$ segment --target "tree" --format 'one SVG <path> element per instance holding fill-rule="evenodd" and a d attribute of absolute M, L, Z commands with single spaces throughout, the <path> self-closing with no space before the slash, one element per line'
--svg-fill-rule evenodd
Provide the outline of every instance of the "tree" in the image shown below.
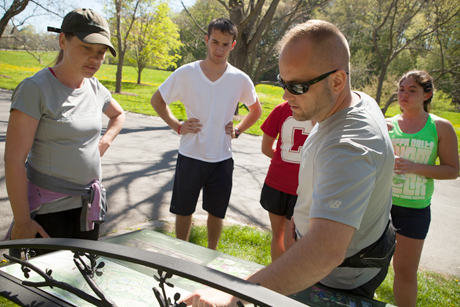
<path fill-rule="evenodd" d="M 44 16 L 48 18 L 51 16 L 61 18 L 70 9 L 68 1 L 50 0 L 12 0 L 4 0 L 0 8 L 4 10 L 4 14 L 0 22 L 0 28 L 1 44 L 9 46 L 16 49 L 23 49 L 33 56 L 42 65 L 42 53 L 48 50 L 55 50 L 59 48 L 56 35 L 44 33 L 37 33 L 33 25 L 27 25 L 27 21 L 31 18 L 35 17 Z M 30 8 L 25 11 L 26 7 Z"/>
<path fill-rule="evenodd" d="M 114 8 L 112 7 L 108 9 L 109 15 L 113 16 L 110 20 L 113 29 L 113 24 L 115 24 L 115 30 L 113 34 L 116 38 L 117 54 L 118 60 L 116 76 L 116 80 L 115 93 L 121 93 L 122 83 L 123 65 L 128 43 L 127 39 L 130 33 L 134 23 L 139 16 L 139 12 L 138 10 L 139 6 L 143 0 L 115 0 L 109 3 L 114 5 Z"/>
<path fill-rule="evenodd" d="M 207 51 L 204 38 L 207 33 L 206 27 L 212 19 L 220 17 L 228 17 L 225 9 L 216 0 L 197 0 L 193 6 L 188 8 L 184 6 L 184 10 L 173 17 L 173 21 L 179 26 L 180 32 L 180 38 L 182 45 L 180 49 L 181 59 L 177 61 L 178 66 L 198 60 L 205 59 Z"/>
<path fill-rule="evenodd" d="M 14 0 L 11 4 L 9 8 L 4 7 L 2 8 L 6 11 L 0 21 L 0 37 L 2 36 L 5 29 L 11 19 L 15 16 L 19 14 L 24 11 L 29 2 L 29 0 Z"/>
<path fill-rule="evenodd" d="M 403 51 L 409 49 L 423 55 L 435 48 L 436 44 L 430 44 L 430 41 L 436 41 L 436 35 L 438 32 L 438 38 L 444 27 L 448 27 L 452 23 L 457 24 L 460 13 L 460 3 L 457 1 L 436 1 L 432 2 L 424 1 L 401 1 L 393 0 L 387 9 L 384 17 L 373 29 L 372 35 L 373 39 L 373 43 L 380 61 L 381 68 L 378 80 L 378 85 L 376 95 L 376 101 L 380 104 L 382 88 L 386 73 L 391 62 Z M 389 42 L 388 46 L 380 43 L 378 39 L 380 34 L 386 36 Z M 389 98 L 382 109 L 385 114 L 388 107 L 394 99 L 394 96 Z M 446 73 L 445 68 L 441 68 L 441 74 Z M 434 76 L 435 80 L 442 76 Z M 428 67 L 424 67 L 429 71 Z"/>
<path fill-rule="evenodd" d="M 160 69 L 165 69 L 171 66 L 176 67 L 175 61 L 181 56 L 176 53 L 181 45 L 179 38 L 178 28 L 168 16 L 170 10 L 168 5 L 164 3 L 157 6 L 154 13 L 142 10 L 142 16 L 136 20 L 133 26 L 132 33 L 128 38 L 128 42 L 130 47 L 127 57 L 128 61 L 135 67 L 138 73 L 138 79 L 136 83 L 141 84 L 141 75 L 144 68 L 148 66 L 153 66 Z"/>
<path fill-rule="evenodd" d="M 5 11 L 0 21 L 0 37 L 2 36 L 9 22 L 13 23 L 13 31 L 16 27 L 20 28 L 25 24 L 27 20 L 33 17 L 43 16 L 50 17 L 50 16 L 62 18 L 69 10 L 71 6 L 68 0 L 3 0 L 3 4 L 0 4 L 0 11 Z M 29 10 L 25 11 L 26 7 Z"/>
<path fill-rule="evenodd" d="M 427 43 L 431 47 L 426 55 L 423 59 L 423 64 L 434 78 L 435 87 L 450 95 L 454 104 L 460 104 L 460 91 L 458 85 L 460 81 L 460 24 L 457 18 L 442 26 L 436 27 L 436 31 L 430 37 Z M 445 11 L 446 7 L 444 1 L 437 1 L 432 3 L 432 9 L 438 15 Z M 448 5 L 453 3 L 447 3 L 447 9 L 453 9 Z"/>
<path fill-rule="evenodd" d="M 383 97 L 387 99 L 383 109 L 384 113 L 387 108 L 396 98 L 393 82 L 405 71 L 416 68 L 430 71 L 433 67 L 428 67 L 423 59 L 437 48 L 436 33 L 440 31 L 444 32 L 449 25 L 456 24 L 459 16 L 460 2 L 456 1 L 436 0 L 432 1 L 422 0 L 338 0 L 333 3 L 335 4 L 316 16 L 337 24 L 349 41 L 351 54 L 352 70 L 352 84 L 357 88 L 365 88 L 369 85 L 375 85 L 374 99 L 381 105 Z"/>
<path fill-rule="evenodd" d="M 38 33 L 35 31 L 35 27 L 31 25 L 23 26 L 21 30 L 15 27 L 14 28 L 9 26 L 5 29 L 9 28 L 11 34 L 3 36 L 0 42 L 0 47 L 11 49 L 19 49 L 24 50 L 34 57 L 41 65 L 43 63 L 42 58 L 43 54 L 50 50 L 59 50 L 58 40 L 56 34 L 46 33 Z"/>

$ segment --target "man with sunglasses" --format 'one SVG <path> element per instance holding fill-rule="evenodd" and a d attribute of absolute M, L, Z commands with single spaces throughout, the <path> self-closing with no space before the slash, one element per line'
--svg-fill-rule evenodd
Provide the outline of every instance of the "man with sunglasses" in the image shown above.
<path fill-rule="evenodd" d="M 255 123 L 261 115 L 262 111 L 253 83 L 247 75 L 227 62 L 227 58 L 236 44 L 237 28 L 229 19 L 220 18 L 212 21 L 208 26 L 208 33 L 205 37 L 208 58 L 181 66 L 161 85 L 151 98 L 151 104 L 162 119 L 181 136 L 177 161 L 170 212 L 176 215 L 176 237 L 188 241 L 192 223 L 192 216 L 195 210 L 200 191 L 203 190 L 203 209 L 208 212 L 208 248 L 216 250 L 222 230 L 222 222 L 228 207 L 232 186 L 233 161 L 232 156 L 231 141 Z M 181 123 L 172 113 L 168 105 L 179 100 L 184 105 L 188 120 Z M 240 101 L 248 107 L 249 112 L 237 126 L 233 127 L 233 115 Z"/>
<path fill-rule="evenodd" d="M 372 298 L 376 289 L 385 278 L 395 243 L 394 229 L 389 221 L 391 202 L 391 185 L 394 155 L 385 120 L 375 100 L 363 93 L 351 91 L 349 74 L 350 68 L 348 43 L 338 28 L 326 21 L 310 20 L 291 29 L 280 42 L 279 77 L 280 84 L 285 90 L 283 98 L 288 101 L 295 119 L 317 121 L 302 149 L 299 176 L 298 197 L 293 216 L 297 240 L 292 247 L 273 263 L 249 277 L 249 281 L 286 295 L 298 292 L 317 283 L 323 288 L 329 288 Z M 195 306 L 235 306 L 238 299 L 229 295 L 208 290 L 190 295 L 184 301 Z"/>

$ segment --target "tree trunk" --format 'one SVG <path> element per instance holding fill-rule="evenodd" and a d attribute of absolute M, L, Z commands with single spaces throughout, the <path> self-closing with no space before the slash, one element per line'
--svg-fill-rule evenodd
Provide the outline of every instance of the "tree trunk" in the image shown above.
<path fill-rule="evenodd" d="M 115 93 L 121 93 L 122 87 L 122 73 L 123 69 L 124 55 L 121 49 L 123 48 L 118 48 L 118 61 L 116 75 L 116 84 Z"/>
<path fill-rule="evenodd" d="M 138 73 L 137 84 L 141 84 L 141 80 L 142 68 L 140 67 L 138 67 Z"/>
<path fill-rule="evenodd" d="M 118 45 L 118 62 L 116 76 L 116 82 L 115 93 L 121 93 L 122 83 L 122 74 L 124 58 L 123 49 L 122 37 L 121 28 L 121 2 L 122 1 L 119 0 L 115 1 L 116 8 L 117 26 L 117 36 L 116 34 Z"/>
<path fill-rule="evenodd" d="M 29 0 L 14 0 L 10 7 L 4 14 L 0 21 L 0 37 L 2 36 L 7 25 L 11 18 L 12 18 L 20 13 L 25 9 L 29 2 Z"/>
<path fill-rule="evenodd" d="M 378 80 L 377 90 L 375 99 L 378 105 L 380 106 L 380 102 L 382 94 L 383 85 L 383 81 L 384 82 L 387 70 L 389 64 L 383 63 L 382 64 L 381 71 Z"/>
<path fill-rule="evenodd" d="M 229 61 L 232 65 L 241 70 L 244 71 L 244 68 L 246 59 L 247 49 L 246 51 L 248 36 L 245 32 L 245 28 L 241 29 L 240 25 L 243 21 L 245 17 L 242 11 L 242 8 L 238 4 L 236 0 L 230 0 L 229 2 L 230 12 L 229 16 L 231 21 L 238 27 L 238 35 L 236 38 L 236 43 L 235 47 L 231 52 L 229 57 Z"/>
<path fill-rule="evenodd" d="M 397 92 L 396 92 L 392 94 L 385 104 L 385 105 L 381 110 L 383 114 L 384 115 L 385 115 L 388 108 L 391 104 L 392 103 L 395 101 L 397 101 Z"/>

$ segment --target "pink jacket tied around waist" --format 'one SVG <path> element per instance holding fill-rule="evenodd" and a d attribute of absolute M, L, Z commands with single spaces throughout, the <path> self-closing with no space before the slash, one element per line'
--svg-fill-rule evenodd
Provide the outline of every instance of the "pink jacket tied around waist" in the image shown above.
<path fill-rule="evenodd" d="M 89 231 L 94 229 L 94 223 L 102 223 L 106 221 L 107 204 L 106 199 L 106 191 L 99 180 L 94 180 L 84 187 L 65 180 L 41 173 L 32 168 L 27 162 L 26 165 L 28 180 L 28 197 L 30 213 L 32 218 L 37 214 L 43 204 L 70 196 L 82 196 L 82 210 L 80 218 L 80 231 Z M 14 219 L 7 233 L 6 239 L 10 238 Z"/>

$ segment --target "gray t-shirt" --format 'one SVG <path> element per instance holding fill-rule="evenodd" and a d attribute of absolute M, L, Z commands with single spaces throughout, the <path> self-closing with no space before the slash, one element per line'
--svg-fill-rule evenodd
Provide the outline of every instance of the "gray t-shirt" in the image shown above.
<path fill-rule="evenodd" d="M 294 212 L 294 219 L 299 237 L 307 233 L 310 218 L 322 218 L 335 221 L 351 226 L 356 229 L 346 253 L 346 257 L 352 256 L 365 247 L 375 242 L 382 234 L 388 222 L 392 201 L 391 185 L 394 165 L 394 153 L 385 120 L 375 100 L 363 93 L 357 93 L 362 100 L 355 106 L 341 110 L 315 126 L 303 147 L 299 175 L 298 198 Z M 380 270 L 373 268 L 336 268 L 320 282 L 327 286 L 342 289 L 352 289 L 360 286 L 374 277 Z"/>
<path fill-rule="evenodd" d="M 78 89 L 72 89 L 62 84 L 51 72 L 48 67 L 31 77 L 24 79 L 13 92 L 11 109 L 16 109 L 40 121 L 39 122 L 32 148 L 27 159 L 30 165 L 39 172 L 67 180 L 78 184 L 85 185 L 96 179 L 102 180 L 100 155 L 98 146 L 102 128 L 101 116 L 111 102 L 111 93 L 95 78 L 85 79 L 82 87 Z M 67 203 L 65 210 L 81 206 L 80 197 L 71 197 L 75 199 L 72 204 Z M 55 206 L 62 207 L 58 200 Z M 51 212 L 62 211 L 58 209 L 52 209 Z"/>

